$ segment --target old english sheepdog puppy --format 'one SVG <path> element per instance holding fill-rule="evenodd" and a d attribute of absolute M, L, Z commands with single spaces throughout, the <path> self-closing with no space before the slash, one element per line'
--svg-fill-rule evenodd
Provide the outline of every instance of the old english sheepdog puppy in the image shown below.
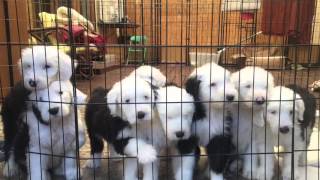
<path fill-rule="evenodd" d="M 59 52 L 56 47 L 38 46 L 32 46 L 23 50 L 21 58 L 18 64 L 23 80 L 19 82 L 14 86 L 6 97 L 5 97 L 1 112 L 3 123 L 5 144 L 4 149 L 7 163 L 9 158 L 14 159 L 16 157 L 9 157 L 12 155 L 16 156 L 19 160 L 25 155 L 24 151 L 20 151 L 21 148 L 15 150 L 11 153 L 13 144 L 19 144 L 23 145 L 28 143 L 28 141 L 23 134 L 28 132 L 19 132 L 21 137 L 17 136 L 18 132 L 19 126 L 24 126 L 22 118 L 27 106 L 28 96 L 32 91 L 46 88 L 54 81 L 60 80 L 64 81 L 70 79 L 72 72 L 71 60 L 69 56 L 62 52 Z M 4 173 L 5 176 L 10 176 L 17 172 L 13 169 Z M 15 142 L 19 140 L 19 143 Z M 16 167 L 15 165 L 10 167 Z"/>
<path fill-rule="evenodd" d="M 266 119 L 272 130 L 274 141 L 276 146 L 281 146 L 284 148 L 282 177 L 284 180 L 295 179 L 304 179 L 304 175 L 303 171 L 305 169 L 298 166 L 300 165 L 305 165 L 307 149 L 310 141 L 310 138 L 315 121 L 316 105 L 316 101 L 314 96 L 307 91 L 309 90 L 293 85 L 289 85 L 288 87 L 278 86 L 271 90 L 268 100 Z M 291 176 L 293 166 L 294 172 L 294 177 Z M 292 155 L 294 160 L 292 167 Z M 294 150 L 293 147 L 292 141 L 294 141 Z"/>
<path fill-rule="evenodd" d="M 268 93 L 274 86 L 274 80 L 272 74 L 261 68 L 249 66 L 242 69 L 232 74 L 231 78 L 239 93 L 239 103 L 233 105 L 232 112 L 234 119 L 232 127 L 233 143 L 236 147 L 235 151 L 243 161 L 242 175 L 247 178 L 252 179 L 265 179 L 270 180 L 273 175 L 273 154 L 272 156 L 273 148 L 269 145 L 271 144 L 270 139 L 271 134 L 269 126 L 265 126 L 265 120 L 266 102 Z M 234 166 L 237 170 L 240 168 Z"/>
<path fill-rule="evenodd" d="M 159 92 L 157 104 L 157 108 L 162 125 L 167 137 L 171 155 L 172 155 L 172 166 L 174 170 L 174 175 L 176 180 L 183 180 L 181 179 L 189 180 L 193 180 L 193 172 L 195 164 L 195 151 L 197 147 L 197 139 L 193 136 L 191 136 L 191 128 L 192 118 L 195 110 L 194 105 L 194 101 L 193 96 L 187 93 L 185 89 L 182 89 L 175 86 L 169 86 L 158 89 L 158 93 Z"/>
<path fill-rule="evenodd" d="M 152 66 L 146 65 L 145 65 L 138 67 L 138 68 L 131 72 L 129 76 L 134 76 L 139 77 L 145 80 L 153 85 L 157 87 L 161 87 L 165 86 L 166 82 L 166 77 L 162 74 L 160 70 Z"/>
<path fill-rule="evenodd" d="M 32 46 L 34 47 L 27 48 L 22 51 L 21 58 L 18 63 L 23 79 L 24 85 L 27 89 L 31 90 L 38 89 L 43 89 L 49 86 L 51 82 L 59 80 L 60 81 L 65 81 L 69 80 L 72 74 L 72 68 L 71 61 L 70 57 L 66 54 L 60 51 L 54 46 Z"/>
<path fill-rule="evenodd" d="M 26 165 L 28 174 L 28 179 L 50 179 L 48 172 L 49 169 L 53 169 L 55 174 L 65 175 L 67 179 L 77 179 L 77 170 L 76 159 L 77 143 L 79 148 L 85 143 L 85 131 L 80 119 L 78 122 L 78 131 L 76 134 L 75 116 L 75 112 L 73 103 L 85 103 L 85 94 L 80 94 L 76 101 L 74 100 L 72 84 L 68 81 L 61 82 L 59 81 L 54 81 L 48 88 L 32 92 L 29 96 L 30 103 L 27 108 L 25 115 L 22 118 L 26 125 L 21 127 L 18 131 L 26 132 L 28 143 L 23 145 L 19 144 L 19 140 L 14 142 L 12 146 L 16 149 L 21 148 L 20 151 L 25 150 L 26 155 L 26 159 L 17 159 L 20 157 L 16 157 L 15 161 L 27 161 Z M 13 161 L 13 156 L 10 157 L 4 168 L 4 172 L 8 171 L 11 165 L 15 165 Z M 78 137 L 75 136 L 78 132 Z"/>
<path fill-rule="evenodd" d="M 194 70 L 188 78 L 186 85 L 187 92 L 193 95 L 195 102 L 195 113 L 193 117 L 192 129 L 192 133 L 199 137 L 200 144 L 206 147 L 211 171 L 210 174 L 210 178 L 214 180 L 223 180 L 223 173 L 232 149 L 231 132 L 231 127 L 232 119 L 228 111 L 228 106 L 238 99 L 238 94 L 236 89 L 232 83 L 230 77 L 230 72 L 222 67 L 214 63 L 209 63 Z"/>
<path fill-rule="evenodd" d="M 91 97 L 90 102 L 100 103 L 107 102 L 107 106 L 103 105 L 98 106 L 93 104 L 87 106 L 86 119 L 92 149 L 91 152 L 93 158 L 100 158 L 98 159 L 93 159 L 87 162 L 87 167 L 96 167 L 100 165 L 100 160 L 103 149 L 103 145 L 102 138 L 111 144 L 118 153 L 128 156 L 124 161 L 125 165 L 124 179 L 137 179 L 137 162 L 135 158 L 143 165 L 143 169 L 144 179 L 158 179 L 158 167 L 157 154 L 165 145 L 165 135 L 159 118 L 155 108 L 158 95 L 156 87 L 141 78 L 129 76 L 113 85 L 110 90 L 96 89 L 94 96 Z"/>

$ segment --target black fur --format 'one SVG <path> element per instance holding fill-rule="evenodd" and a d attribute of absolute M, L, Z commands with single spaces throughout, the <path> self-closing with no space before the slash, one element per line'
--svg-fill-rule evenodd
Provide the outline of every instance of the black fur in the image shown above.
<path fill-rule="evenodd" d="M 196 78 L 198 77 L 192 77 L 188 79 L 185 85 L 186 89 L 186 91 L 194 97 L 195 112 L 193 116 L 193 121 L 195 121 L 206 117 L 205 109 L 199 97 L 199 86 L 201 82 L 201 81 Z"/>
<path fill-rule="evenodd" d="M 179 152 L 179 153 L 183 155 L 184 154 L 188 154 L 196 151 L 196 150 L 198 146 L 198 141 L 197 137 L 193 136 L 192 136 L 187 139 L 183 140 L 179 140 L 176 145 Z"/>
<path fill-rule="evenodd" d="M 20 81 L 13 87 L 9 93 L 5 98 L 3 103 L 1 112 L 4 134 L 4 143 L 5 159 L 8 160 L 10 155 L 10 151 L 14 151 L 13 152 L 15 156 L 15 161 L 19 164 L 22 169 L 25 169 L 24 163 L 25 159 L 25 154 L 27 146 L 29 141 L 28 130 L 27 125 L 23 122 L 23 118 L 22 114 L 27 110 L 27 105 L 28 97 L 31 91 L 25 88 L 22 81 Z"/>
<path fill-rule="evenodd" d="M 107 101 L 106 96 L 108 91 L 103 88 L 99 87 L 99 88 L 95 89 L 92 94 L 86 107 L 85 118 L 87 129 L 88 135 L 90 140 L 91 148 L 91 153 L 101 153 L 103 150 L 103 139 L 112 144 L 116 143 L 115 148 L 118 153 L 123 153 L 123 149 L 127 143 L 127 139 L 116 139 L 120 131 L 127 127 L 130 127 L 130 124 L 126 121 L 123 120 L 119 117 L 115 117 L 110 114 L 110 111 L 107 105 Z M 116 146 L 120 143 L 121 147 Z"/>
<path fill-rule="evenodd" d="M 208 155 L 209 163 L 211 170 L 218 174 L 219 174 L 223 173 L 231 156 L 231 153 L 233 148 L 232 143 L 232 139 L 230 135 L 217 135 L 211 139 L 208 145 L 206 146 Z"/>
<path fill-rule="evenodd" d="M 32 104 L 32 110 L 35 116 L 40 123 L 48 126 L 49 124 L 50 123 L 43 120 L 43 119 L 40 111 L 36 105 Z"/>
<path fill-rule="evenodd" d="M 304 131 L 306 130 L 304 129 L 310 128 L 311 131 L 314 126 L 315 122 L 316 106 L 316 97 L 310 93 L 307 89 L 300 87 L 296 85 L 291 84 L 287 86 L 287 87 L 291 89 L 301 96 L 305 106 L 305 110 L 303 116 L 304 120 L 300 121 L 301 132 L 301 136 L 303 140 L 305 139 L 304 135 L 305 135 Z M 307 139 L 310 139 L 310 137 L 307 137 Z"/>

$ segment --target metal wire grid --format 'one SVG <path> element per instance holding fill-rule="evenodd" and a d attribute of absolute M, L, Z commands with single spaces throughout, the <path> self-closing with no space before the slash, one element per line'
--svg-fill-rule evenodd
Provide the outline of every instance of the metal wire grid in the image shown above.
<path fill-rule="evenodd" d="M 160 68 L 167 77 L 169 81 L 177 82 L 178 86 L 183 86 L 186 78 L 193 68 L 189 66 L 189 52 L 193 51 L 197 53 L 203 52 L 212 53 L 216 52 L 218 48 L 227 47 L 226 53 L 222 55 L 220 63 L 232 71 L 238 70 L 237 63 L 230 61 L 230 53 L 239 52 L 245 48 L 253 48 L 253 58 L 257 52 L 257 48 L 264 48 L 268 51 L 266 55 L 269 58 L 270 48 L 279 48 L 282 55 L 288 57 L 288 50 L 293 51 L 293 58 L 289 64 L 292 63 L 295 68 L 291 69 L 287 66 L 272 70 L 276 80 L 276 84 L 284 85 L 291 83 L 297 84 L 306 87 L 319 77 L 319 61 L 314 61 L 313 55 L 318 47 L 310 44 L 288 44 L 290 40 L 285 36 L 281 38 L 268 35 L 254 37 L 250 42 L 241 42 L 244 37 L 241 27 L 243 23 L 239 13 L 235 15 L 228 11 L 221 11 L 221 1 L 212 1 L 186 0 L 177 2 L 153 0 L 149 1 L 144 0 L 138 1 L 123 1 L 124 5 L 124 14 L 127 14 L 129 20 L 140 25 L 140 27 L 135 29 L 130 29 L 125 27 L 121 30 L 125 38 L 133 34 L 137 34 L 150 37 L 150 41 L 145 44 L 133 46 L 138 47 L 144 47 L 148 49 L 147 62 Z M 14 74 L 16 67 L 12 54 L 18 49 L 20 53 L 24 46 L 31 45 L 26 41 L 21 39 L 23 30 L 18 28 L 17 38 L 11 40 L 12 35 L 10 26 L 20 27 L 20 23 L 24 21 L 29 21 L 27 29 L 39 26 L 39 19 L 33 15 L 35 11 L 39 12 L 43 11 L 51 11 L 57 9 L 61 5 L 72 7 L 81 3 L 82 10 L 82 14 L 90 19 L 88 11 L 91 1 L 35 1 L 27 0 L 27 18 L 19 16 L 18 1 L 3 1 L 4 18 L 0 20 L 4 25 L 5 33 L 6 37 L 4 41 L 0 42 L 2 47 L 7 47 L 8 63 L 1 65 L 1 69 L 9 71 L 9 85 L 0 82 L 1 86 L 2 101 L 4 98 L 6 89 L 10 89 L 16 81 Z M 136 65 L 125 66 L 123 63 L 126 59 L 126 50 L 133 45 L 123 44 L 117 44 L 117 42 L 106 43 L 105 48 L 110 52 L 116 54 L 116 65 L 113 70 L 101 74 L 89 80 L 80 80 L 75 77 L 72 80 L 74 84 L 74 93 L 76 87 L 89 94 L 96 86 L 103 86 L 108 89 L 116 82 L 120 80 L 128 74 Z M 70 40 L 68 44 L 58 44 L 58 46 L 71 46 L 70 56 L 75 57 L 75 48 L 79 46 L 73 42 L 73 32 L 69 31 Z M 106 31 L 114 30 L 114 27 L 99 26 L 96 20 L 95 25 L 100 28 L 100 33 L 108 39 L 108 35 Z M 262 13 L 258 10 L 252 23 L 256 26 L 252 31 L 256 33 L 259 26 L 258 17 Z M 113 167 L 110 168 L 112 157 L 106 157 L 108 166 L 108 180 L 113 178 L 111 174 Z M 83 150 L 77 153 L 79 173 L 80 171 L 80 162 L 89 158 L 82 156 Z M 99 178 L 99 172 L 93 171 L 93 178 Z M 298 70 L 297 67 L 300 63 L 304 66 L 305 70 Z M 307 61 L 300 61 L 299 57 L 304 57 Z M 266 68 L 272 64 L 268 59 Z M 108 61 L 104 61 L 104 66 L 108 66 Z M 314 31 L 317 28 L 313 28 L 313 34 L 320 33 Z M 310 151 L 319 151 L 319 141 L 318 148 Z M 69 21 L 69 27 L 71 27 L 73 21 Z M 302 48 L 306 49 L 303 53 L 299 50 Z M 317 175 L 316 179 L 319 179 L 319 169 Z M 166 159 L 169 157 L 165 156 L 160 158 Z M 77 112 L 77 106 L 75 105 L 75 112 Z M 88 48 L 89 44 L 83 45 Z M 198 56 L 196 56 L 196 63 L 198 60 Z M 169 179 L 168 172 L 166 178 Z M 246 10 L 240 10 L 241 13 Z M 319 22 L 313 22 L 314 25 Z M 317 106 L 319 110 L 319 101 Z M 258 66 L 262 65 L 253 63 Z M 319 97 L 317 94 L 317 102 Z M 34 9 L 36 6 L 38 10 Z M 104 10 L 102 7 L 102 14 Z"/>

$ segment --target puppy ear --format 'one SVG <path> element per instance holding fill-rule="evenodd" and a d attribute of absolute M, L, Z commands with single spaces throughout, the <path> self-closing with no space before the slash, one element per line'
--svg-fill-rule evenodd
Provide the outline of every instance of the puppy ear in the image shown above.
<path fill-rule="evenodd" d="M 188 79 L 185 85 L 186 89 L 187 92 L 193 96 L 196 101 L 197 101 L 201 100 L 199 98 L 199 86 L 201 82 L 201 81 L 197 79 L 197 76 L 195 76 L 188 78 Z"/>
<path fill-rule="evenodd" d="M 119 104 L 118 99 L 120 95 L 120 82 L 117 82 L 107 94 L 107 103 L 110 110 L 110 113 L 114 115 L 119 115 L 118 110 L 119 112 L 118 108 Z"/>
<path fill-rule="evenodd" d="M 296 112 L 295 116 L 297 117 L 296 120 L 297 118 L 299 122 L 300 122 L 304 121 L 304 117 L 305 107 L 304 103 L 300 95 L 298 94 L 296 94 L 295 107 L 295 112 Z"/>
<path fill-rule="evenodd" d="M 66 81 L 70 79 L 72 75 L 72 71 L 71 58 L 66 54 L 62 52 L 59 52 L 59 57 L 58 61 L 59 66 L 60 78 L 61 81 Z"/>

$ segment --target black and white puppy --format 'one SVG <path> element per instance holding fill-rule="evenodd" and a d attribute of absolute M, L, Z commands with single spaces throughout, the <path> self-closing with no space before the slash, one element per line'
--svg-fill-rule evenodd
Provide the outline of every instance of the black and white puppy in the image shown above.
<path fill-rule="evenodd" d="M 118 153 L 128 156 L 125 160 L 125 168 L 124 179 L 137 179 L 137 163 L 135 157 L 143 166 L 144 179 L 158 179 L 158 165 L 157 154 L 165 145 L 165 135 L 155 108 L 155 103 L 158 95 L 155 87 L 143 79 L 137 77 L 129 76 L 115 84 L 108 92 L 101 89 L 96 90 L 94 95 L 89 102 L 98 103 L 105 100 L 108 104 L 97 108 L 97 105 L 87 105 L 86 118 L 91 145 L 93 158 L 100 158 L 88 161 L 87 166 L 92 167 L 96 167 L 100 165 L 101 152 L 103 151 L 102 138 L 111 144 Z"/>
<path fill-rule="evenodd" d="M 228 105 L 237 100 L 237 96 L 238 94 L 230 78 L 230 72 L 222 67 L 214 63 L 208 63 L 194 70 L 188 78 L 186 84 L 186 88 L 187 92 L 193 95 L 195 102 L 195 111 L 192 126 L 192 133 L 198 137 L 201 145 L 206 147 L 211 171 L 210 174 L 212 180 L 222 180 L 224 171 L 229 157 L 232 150 L 232 142 L 231 129 L 232 119 L 228 112 Z"/>
<path fill-rule="evenodd" d="M 315 123 L 316 105 L 315 97 L 305 89 L 295 85 L 290 85 L 286 87 L 282 86 L 278 86 L 272 89 L 269 95 L 267 109 L 266 119 L 272 131 L 274 140 L 276 146 L 283 146 L 285 152 L 283 156 L 283 164 L 282 177 L 284 180 L 295 179 L 305 179 L 304 168 L 298 166 L 306 165 L 306 156 L 308 145 L 309 147 L 311 133 Z M 291 176 L 292 168 L 294 169 L 294 177 Z M 292 167 L 292 155 L 294 161 Z"/>
<path fill-rule="evenodd" d="M 157 104 L 157 109 L 162 124 L 162 128 L 164 129 L 170 150 L 170 156 L 172 156 L 172 166 L 174 170 L 174 174 L 175 180 L 193 180 L 193 171 L 195 166 L 197 142 L 197 138 L 191 135 L 191 130 L 192 118 L 195 110 L 194 105 L 194 100 L 193 96 L 187 93 L 185 89 L 182 89 L 175 86 L 166 86 L 168 87 L 163 87 L 158 90 L 159 94 Z"/>
<path fill-rule="evenodd" d="M 18 149 L 14 149 L 12 145 L 15 144 L 20 144 L 23 146 L 28 143 L 28 139 L 23 135 L 27 132 L 20 132 L 21 129 L 26 131 L 26 128 L 19 128 L 25 126 L 21 118 L 26 111 L 28 98 L 29 94 L 36 90 L 41 90 L 46 88 L 54 81 L 60 80 L 63 81 L 69 80 L 72 74 L 71 58 L 64 53 L 59 51 L 56 47 L 44 46 L 33 46 L 24 49 L 22 52 L 21 57 L 18 64 L 22 78 L 22 81 L 18 82 L 11 90 L 7 96 L 5 97 L 1 112 L 4 131 L 4 139 L 5 143 L 4 147 L 6 163 L 11 159 L 11 167 L 3 172 L 4 176 L 12 176 L 17 174 L 17 164 L 12 164 L 12 162 L 16 162 L 21 165 L 24 162 L 18 162 L 18 159 L 26 159 L 23 158 L 25 150 L 20 147 Z"/>

